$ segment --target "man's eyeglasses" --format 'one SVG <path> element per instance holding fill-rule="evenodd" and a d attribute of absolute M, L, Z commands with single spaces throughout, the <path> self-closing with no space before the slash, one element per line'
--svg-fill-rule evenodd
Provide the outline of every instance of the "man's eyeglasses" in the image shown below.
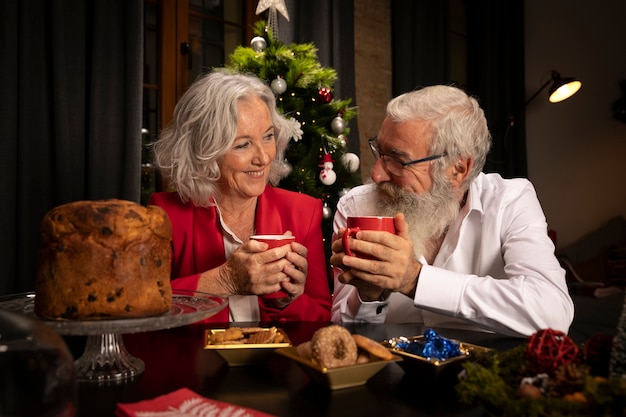
<path fill-rule="evenodd" d="M 391 155 L 385 154 L 380 151 L 380 145 L 376 136 L 373 138 L 369 139 L 368 143 L 373 154 L 376 159 L 382 159 L 389 173 L 395 176 L 403 176 L 403 169 L 409 166 L 424 162 L 435 160 L 448 155 L 446 153 L 438 154 L 415 160 L 404 162 Z"/>

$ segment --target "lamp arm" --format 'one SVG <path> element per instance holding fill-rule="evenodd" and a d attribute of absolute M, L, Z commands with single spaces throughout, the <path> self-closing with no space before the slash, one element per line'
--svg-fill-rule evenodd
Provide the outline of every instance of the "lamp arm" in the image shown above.
<path fill-rule="evenodd" d="M 535 92 L 525 103 L 523 108 L 524 108 L 541 93 L 541 92 L 554 80 L 550 79 L 543 84 L 540 89 Z"/>

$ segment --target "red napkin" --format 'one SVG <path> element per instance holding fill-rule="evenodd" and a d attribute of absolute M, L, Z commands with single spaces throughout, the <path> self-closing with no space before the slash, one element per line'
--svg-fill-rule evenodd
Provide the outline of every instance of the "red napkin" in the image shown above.
<path fill-rule="evenodd" d="M 246 417 L 274 417 L 274 416 L 251 409 L 235 405 L 206 398 L 186 388 L 183 388 L 173 392 L 150 400 L 146 400 L 134 403 L 118 403 L 115 413 L 115 417 L 185 417 L 210 415 Z"/>

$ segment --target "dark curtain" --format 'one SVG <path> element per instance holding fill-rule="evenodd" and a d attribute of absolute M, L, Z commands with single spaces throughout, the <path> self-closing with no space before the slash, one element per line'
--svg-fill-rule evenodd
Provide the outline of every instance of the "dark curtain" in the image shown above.
<path fill-rule="evenodd" d="M 523 0 L 498 1 L 494 0 L 467 0 L 466 5 L 468 38 L 467 43 L 468 92 L 478 97 L 486 115 L 493 138 L 493 145 L 483 171 L 500 173 L 503 177 L 527 177 L 527 155 L 526 151 L 524 105 L 525 101 L 524 54 L 524 11 Z"/>
<path fill-rule="evenodd" d="M 321 65 L 335 69 L 338 77 L 333 89 L 334 96 L 339 99 L 352 99 L 351 106 L 357 106 L 355 93 L 354 58 L 354 5 L 352 0 L 286 0 L 286 5 L 291 19 L 288 23 L 279 14 L 279 32 L 280 40 L 284 43 L 314 43 L 318 50 L 318 57 Z M 359 155 L 359 137 L 356 119 L 350 122 L 350 131 L 348 143 L 348 151 Z"/>
<path fill-rule="evenodd" d="M 462 86 L 458 80 L 451 79 L 450 62 L 450 3 L 446 1 L 435 2 L 427 0 L 392 0 L 392 34 L 393 96 L 424 86 L 438 84 L 455 84 L 477 98 L 484 109 L 493 138 L 493 146 L 484 169 L 487 172 L 497 172 L 506 177 L 525 177 L 527 172 L 524 111 L 524 15 L 523 0 L 467 0 L 463 2 L 466 21 L 467 80 Z"/>
<path fill-rule="evenodd" d="M 1 242 L 0 261 L 3 266 L 3 275 L 0 279 L 0 295 L 33 290 L 37 263 L 37 249 L 40 243 L 39 223 L 44 214 L 55 206 L 77 200 L 117 198 L 139 202 L 141 151 L 141 105 L 143 78 L 143 0 L 3 0 L 0 4 L 0 55 L 3 61 L 0 71 L 0 130 L 4 133 L 0 142 L 1 168 L 0 238 Z"/>
<path fill-rule="evenodd" d="M 449 9 L 447 1 L 412 0 L 393 0 L 391 4 L 392 32 L 392 92 L 394 97 L 424 86 L 450 83 L 449 33 Z"/>

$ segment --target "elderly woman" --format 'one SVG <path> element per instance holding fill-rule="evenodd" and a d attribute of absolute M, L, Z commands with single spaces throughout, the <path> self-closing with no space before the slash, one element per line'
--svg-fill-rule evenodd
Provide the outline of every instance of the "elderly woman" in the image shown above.
<path fill-rule="evenodd" d="M 285 118 L 276 111 L 274 94 L 262 81 L 253 76 L 215 71 L 196 80 L 182 97 L 175 108 L 172 124 L 164 130 L 154 145 L 155 161 L 162 175 L 177 191 L 152 194 L 149 204 L 161 206 L 168 214 L 172 223 L 172 284 L 173 288 L 195 290 L 229 298 L 229 307 L 209 320 L 215 322 L 238 321 L 329 321 L 331 302 L 321 228 L 322 202 L 310 196 L 273 187 L 284 176 L 283 155 L 290 139 L 301 135 L 299 122 Z M 293 234 L 296 241 L 271 249 L 264 243 L 249 238 L 256 234 Z"/>

